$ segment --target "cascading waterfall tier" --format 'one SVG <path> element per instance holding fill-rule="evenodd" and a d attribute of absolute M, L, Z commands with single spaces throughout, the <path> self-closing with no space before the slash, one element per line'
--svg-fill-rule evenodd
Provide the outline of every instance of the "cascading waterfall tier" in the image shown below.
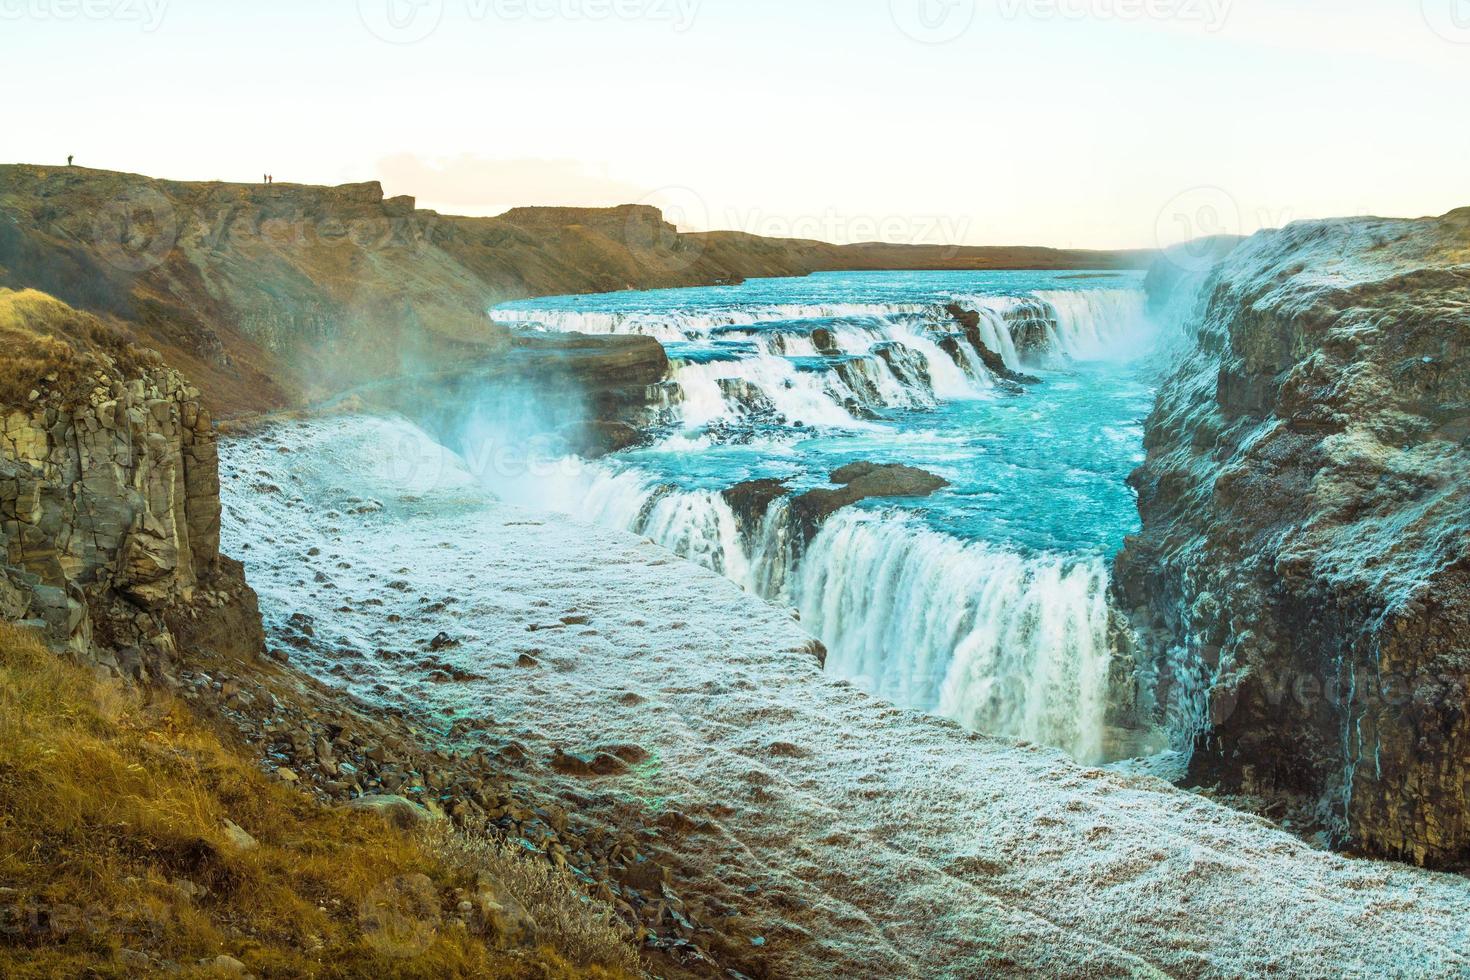
<path fill-rule="evenodd" d="M 1130 378 L 1125 357 L 1148 340 L 1143 292 L 1131 281 L 1118 288 L 1075 287 L 1054 274 L 1032 274 L 1025 290 L 994 292 L 995 274 L 975 274 L 977 288 L 918 289 L 915 302 L 886 295 L 883 302 L 741 302 L 729 292 L 707 293 L 681 305 L 679 292 L 539 301 L 494 310 L 496 319 L 533 330 L 642 334 L 662 341 L 673 365 L 672 379 L 659 392 L 676 432 L 650 447 L 585 466 L 579 479 L 524 492 L 573 515 L 642 535 L 799 614 L 804 627 L 828 648 L 827 670 L 893 702 L 945 715 L 973 729 L 1050 744 L 1088 762 L 1103 761 L 1109 663 L 1108 555 L 1136 525 L 1123 479 L 1141 455 L 1140 421 L 1152 399 L 1149 387 Z M 932 498 L 916 501 L 873 500 L 838 511 L 814 530 L 793 520 L 792 501 L 849 462 L 874 460 L 933 468 L 952 485 Z M 870 280 L 750 283 L 733 293 L 846 292 Z M 732 505 L 731 488 L 752 480 L 771 484 L 758 511 Z"/>
<path fill-rule="evenodd" d="M 807 546 L 789 518 L 789 501 L 778 499 L 747 534 L 729 503 L 718 492 L 682 490 L 651 482 L 643 472 L 596 466 L 582 502 L 568 509 L 595 522 L 642 534 L 681 556 L 719 572 L 762 598 L 796 608 L 805 627 L 828 648 L 827 670 L 893 702 L 936 712 L 976 730 L 1005 734 L 1059 747 L 1083 761 L 1101 762 L 1108 663 L 1107 572 L 1101 557 L 1029 556 L 977 542 L 967 543 L 926 528 L 912 518 L 885 512 L 845 511 L 831 517 Z"/>
<path fill-rule="evenodd" d="M 931 409 L 940 401 L 993 395 L 997 381 L 983 354 L 994 354 L 1012 371 L 1108 355 L 1118 341 L 1134 332 L 1143 315 L 1143 294 L 1137 290 L 1045 290 L 1025 296 L 957 294 L 940 303 L 850 304 L 802 304 L 649 312 L 502 308 L 493 313 L 498 320 L 527 329 L 596 334 L 635 334 L 654 337 L 667 345 L 677 392 L 661 399 L 686 429 L 754 419 L 812 426 L 857 426 L 886 410 Z M 974 331 L 960 330 L 951 306 L 978 314 L 979 323 Z"/>

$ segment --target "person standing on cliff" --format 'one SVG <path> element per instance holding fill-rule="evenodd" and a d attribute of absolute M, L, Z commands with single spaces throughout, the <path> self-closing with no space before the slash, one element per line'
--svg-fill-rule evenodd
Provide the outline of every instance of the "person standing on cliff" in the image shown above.
<path fill-rule="evenodd" d="M 70 168 L 73 164 L 74 155 L 68 155 L 67 160 L 67 164 Z"/>

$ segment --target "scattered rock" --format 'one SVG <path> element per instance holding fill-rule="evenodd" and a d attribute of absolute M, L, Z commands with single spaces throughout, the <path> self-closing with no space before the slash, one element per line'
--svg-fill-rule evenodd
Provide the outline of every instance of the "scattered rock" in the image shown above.
<path fill-rule="evenodd" d="M 243 852 L 256 849 L 259 845 L 255 838 L 232 821 L 227 818 L 224 822 L 224 829 L 226 840 L 236 851 Z"/>
<path fill-rule="evenodd" d="M 584 777 L 615 775 L 626 772 L 628 766 L 623 760 L 606 752 L 569 754 L 557 748 L 550 764 L 552 769 L 563 774 Z"/>
<path fill-rule="evenodd" d="M 212 959 L 205 959 L 200 961 L 200 965 L 207 966 L 219 971 L 234 975 L 244 975 L 247 969 L 244 963 L 230 956 L 222 954 Z"/>
<path fill-rule="evenodd" d="M 146 971 L 152 968 L 152 960 L 146 953 L 126 948 L 122 948 L 117 951 L 116 958 L 119 963 L 133 971 Z"/>
<path fill-rule="evenodd" d="M 377 814 L 392 826 L 402 829 L 411 829 L 434 822 L 436 818 L 430 810 L 404 797 L 395 795 L 371 795 L 361 797 L 346 804 L 346 808 L 351 810 Z"/>

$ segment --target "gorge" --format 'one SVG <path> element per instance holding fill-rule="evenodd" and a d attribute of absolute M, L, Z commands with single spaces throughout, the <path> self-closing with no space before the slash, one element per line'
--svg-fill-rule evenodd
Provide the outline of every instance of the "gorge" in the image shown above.
<path fill-rule="evenodd" d="M 351 703 L 443 762 L 335 757 L 286 745 L 237 699 L 222 714 L 258 728 L 266 771 L 286 768 L 324 803 L 401 791 L 457 820 L 486 819 L 549 861 L 557 852 L 641 934 L 665 971 L 756 976 L 1096 975 L 1458 975 L 1470 969 L 1470 888 L 1460 874 L 1470 856 L 1467 612 L 1470 211 L 1435 219 L 1304 222 L 1224 245 L 1209 268 L 1167 256 L 881 250 L 678 233 L 648 209 L 531 209 L 488 220 L 433 216 L 376 189 L 195 185 L 79 170 L 0 167 L 0 333 L 7 345 L 0 495 L 5 544 L 0 613 L 43 631 L 53 648 L 136 685 L 187 686 L 205 649 L 245 680 L 289 663 L 322 704 Z M 1305 823 L 1307 841 L 1156 776 Z M 638 838 L 639 858 L 596 848 L 585 824 Z M 514 803 L 468 786 L 467 759 L 522 795 Z M 111 229 L 115 201 L 148 202 L 146 226 Z"/>

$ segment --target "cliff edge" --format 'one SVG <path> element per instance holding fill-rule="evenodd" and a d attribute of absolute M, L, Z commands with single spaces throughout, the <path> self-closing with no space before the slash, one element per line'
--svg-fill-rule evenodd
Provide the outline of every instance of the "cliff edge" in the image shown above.
<path fill-rule="evenodd" d="M 218 456 L 211 417 L 198 391 L 154 353 L 134 346 L 107 324 L 40 292 L 0 289 L 0 337 L 6 349 L 0 419 L 0 618 L 42 629 L 50 645 L 133 681 L 151 681 L 170 674 L 179 648 L 186 644 L 249 657 L 263 650 L 263 634 L 254 594 L 245 584 L 242 566 L 221 555 Z"/>
<path fill-rule="evenodd" d="M 1147 460 L 1133 476 L 1144 527 L 1116 560 L 1116 594 L 1140 631 L 1140 702 L 1192 752 L 1191 779 L 1229 791 L 1304 802 L 1344 846 L 1426 864 L 1458 865 L 1470 860 L 1470 350 L 1470 213 L 1469 209 L 1426 220 L 1353 219 L 1306 222 L 1257 235 L 1237 247 L 1208 275 L 1174 283 L 1175 295 L 1190 333 L 1188 355 L 1165 385 L 1146 427 Z"/>

